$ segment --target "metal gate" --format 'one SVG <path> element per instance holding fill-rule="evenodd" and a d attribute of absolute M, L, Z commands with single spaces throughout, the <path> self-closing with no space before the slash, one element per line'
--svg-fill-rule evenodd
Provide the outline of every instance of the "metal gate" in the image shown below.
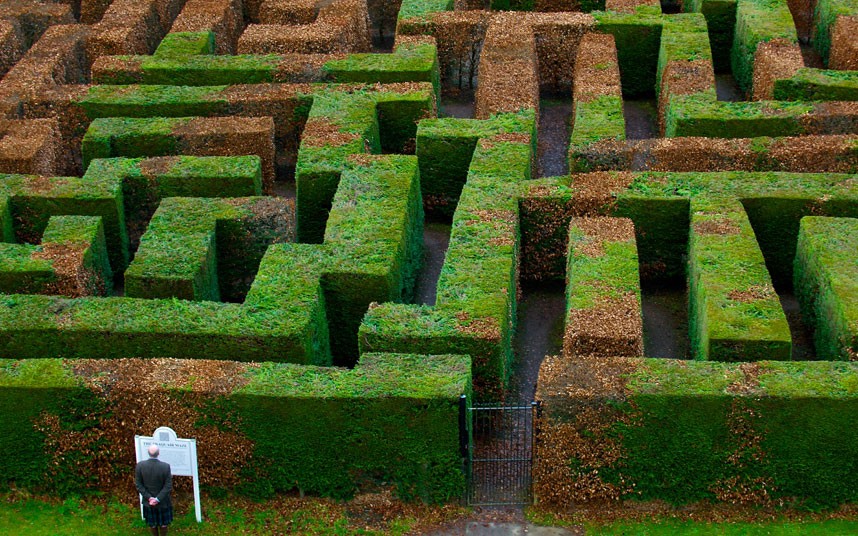
<path fill-rule="evenodd" d="M 466 456 L 467 491 L 466 502 L 470 505 L 523 505 L 532 503 L 532 466 L 534 458 L 534 426 L 538 406 L 536 402 L 519 406 L 505 406 L 497 404 L 479 404 L 467 405 L 463 400 L 464 426 L 470 425 L 470 430 L 463 430 L 467 439 L 467 448 L 463 443 L 463 452 Z"/>

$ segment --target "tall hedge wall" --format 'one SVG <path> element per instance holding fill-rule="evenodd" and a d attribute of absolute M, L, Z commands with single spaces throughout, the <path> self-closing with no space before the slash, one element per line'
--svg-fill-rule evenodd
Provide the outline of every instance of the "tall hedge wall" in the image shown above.
<path fill-rule="evenodd" d="M 2 481 L 25 489 L 81 493 L 96 491 L 97 479 L 81 479 L 81 475 L 130 471 L 134 461 L 120 456 L 93 456 L 91 449 L 104 434 L 112 438 L 117 431 L 130 442 L 134 434 L 149 435 L 152 429 L 138 429 L 123 412 L 133 410 L 135 396 L 142 402 L 152 397 L 184 406 L 180 410 L 198 412 L 198 420 L 191 427 L 178 430 L 185 437 L 196 437 L 214 423 L 236 434 L 233 439 L 251 447 L 242 457 L 253 462 L 244 464 L 235 491 L 258 498 L 293 489 L 344 499 L 369 486 L 392 483 L 403 499 L 445 502 L 460 497 L 464 484 L 459 448 L 458 401 L 470 388 L 470 362 L 466 356 L 440 355 L 366 354 L 354 370 L 267 363 L 254 366 L 235 364 L 224 380 L 234 387 L 224 391 L 210 383 L 165 379 L 153 394 L 120 379 L 122 374 L 162 375 L 167 370 L 194 370 L 189 362 L 174 361 L 125 360 L 119 368 L 107 361 L 41 360 L 0 360 L 0 398 L 4 404 L 2 446 L 9 449 Z M 80 441 L 79 447 L 60 459 L 53 454 L 59 438 Z M 223 449 L 206 437 L 198 437 L 200 448 Z M 217 453 L 203 451 L 199 459 L 217 463 Z M 118 395 L 96 386 L 117 383 Z M 232 484 L 215 479 L 208 482 L 211 489 Z M 219 468 L 202 465 L 201 473 L 219 473 Z M 116 452 L 129 452 L 117 444 Z M 117 402 L 117 396 L 131 402 Z"/>
<path fill-rule="evenodd" d="M 540 433 L 545 439 L 566 440 L 565 446 L 553 448 L 544 442 L 538 473 L 537 491 L 548 501 L 567 506 L 575 497 L 552 492 L 558 486 L 598 491 L 592 499 L 662 500 L 678 505 L 708 500 L 767 505 L 785 505 L 808 509 L 831 507 L 858 499 L 855 456 L 858 452 L 858 430 L 851 424 L 858 416 L 858 364 L 829 362 L 767 362 L 732 364 L 654 359 L 604 358 L 571 362 L 550 361 L 552 372 L 538 394 L 544 396 Z M 573 378 L 604 373 L 609 370 L 622 382 L 601 384 L 590 397 L 567 395 L 561 387 Z"/>

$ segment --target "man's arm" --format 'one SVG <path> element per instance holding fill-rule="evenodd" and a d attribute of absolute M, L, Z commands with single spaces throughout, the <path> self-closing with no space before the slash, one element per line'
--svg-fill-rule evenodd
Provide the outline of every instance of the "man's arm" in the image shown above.
<path fill-rule="evenodd" d="M 136 488 L 141 495 L 143 496 L 144 500 L 148 500 L 151 496 L 144 486 L 143 483 L 141 466 L 138 464 L 135 469 L 135 482 Z"/>
<path fill-rule="evenodd" d="M 164 501 L 171 491 L 172 487 L 172 477 L 170 467 L 167 463 L 166 466 L 166 478 L 163 486 L 157 494 L 155 498 L 157 499 L 159 503 Z"/>

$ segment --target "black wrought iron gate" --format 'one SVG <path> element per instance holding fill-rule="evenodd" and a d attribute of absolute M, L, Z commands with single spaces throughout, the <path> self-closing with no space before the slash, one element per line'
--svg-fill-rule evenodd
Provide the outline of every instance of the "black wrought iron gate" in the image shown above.
<path fill-rule="evenodd" d="M 462 446 L 466 461 L 467 487 L 466 500 L 469 505 L 520 505 L 532 503 L 532 469 L 535 441 L 534 427 L 538 406 L 536 402 L 519 406 L 507 406 L 496 404 L 469 404 L 463 397 L 460 412 L 460 425 L 463 433 Z"/>

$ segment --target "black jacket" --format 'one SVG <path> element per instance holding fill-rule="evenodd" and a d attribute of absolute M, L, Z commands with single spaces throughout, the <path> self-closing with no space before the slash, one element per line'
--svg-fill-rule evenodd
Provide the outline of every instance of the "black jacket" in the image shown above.
<path fill-rule="evenodd" d="M 136 487 L 139 493 L 143 496 L 144 504 L 148 504 L 148 499 L 153 496 L 159 500 L 159 507 L 171 507 L 171 501 L 170 494 L 172 487 L 172 476 L 169 464 L 153 458 L 139 462 L 136 467 L 135 472 Z"/>

